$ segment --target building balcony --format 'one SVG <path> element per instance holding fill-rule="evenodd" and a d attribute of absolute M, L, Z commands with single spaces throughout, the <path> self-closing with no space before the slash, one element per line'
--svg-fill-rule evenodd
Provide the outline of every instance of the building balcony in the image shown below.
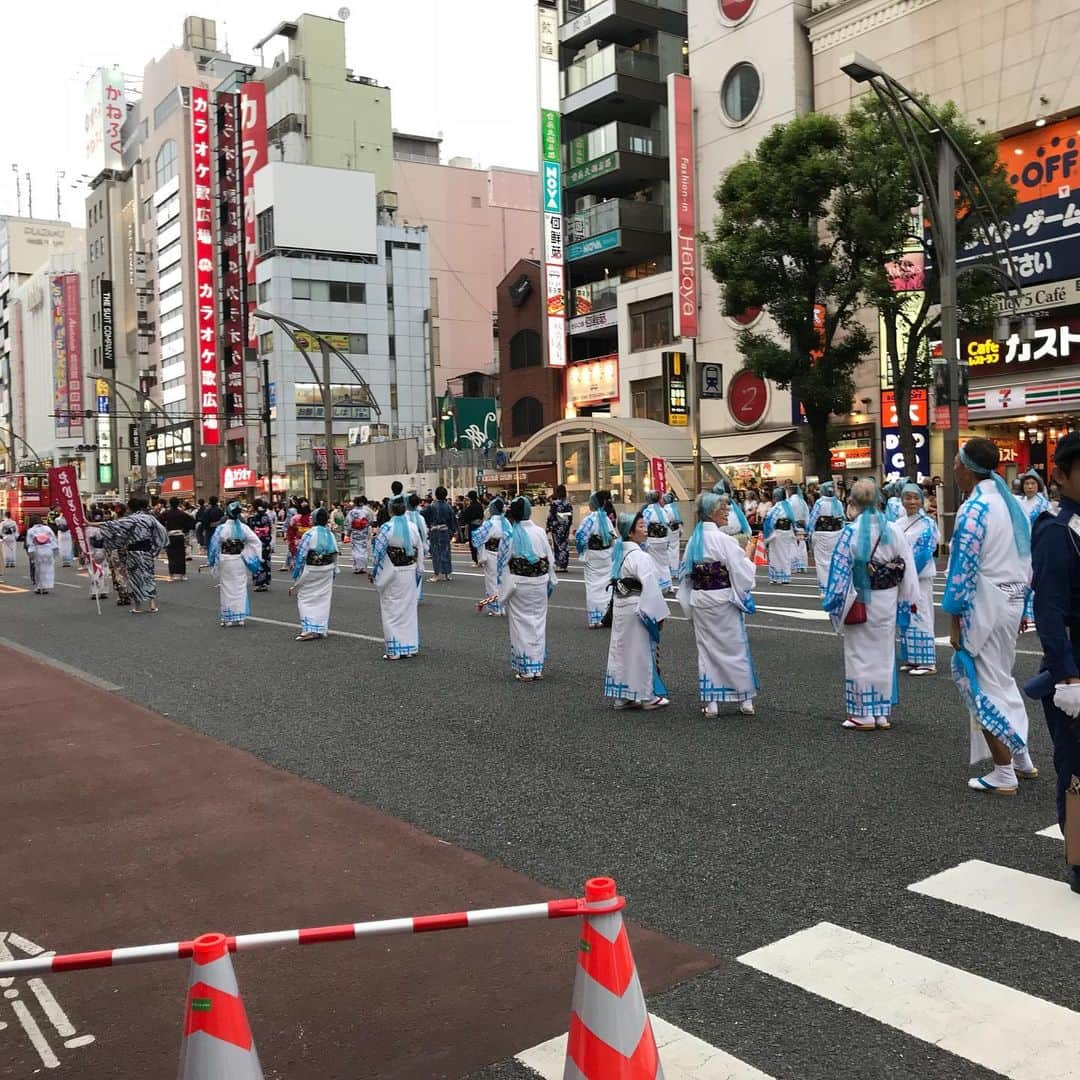
<path fill-rule="evenodd" d="M 685 36 L 687 29 L 687 0 L 563 0 L 561 7 L 562 20 L 559 31 L 560 45 L 572 48 L 579 48 L 590 40 L 600 39 L 626 45 L 634 44 L 647 34 L 658 31 Z"/>
<path fill-rule="evenodd" d="M 573 139 L 567 143 L 563 176 L 564 188 L 572 192 L 571 198 L 589 194 L 620 195 L 637 190 L 650 181 L 665 179 L 669 172 L 669 161 L 663 154 L 663 142 L 660 130 L 615 121 Z"/>
<path fill-rule="evenodd" d="M 620 278 L 615 276 L 572 288 L 569 297 L 570 304 L 569 317 L 573 318 L 615 309 L 618 298 L 617 294 Z"/>
<path fill-rule="evenodd" d="M 660 77 L 659 55 L 612 44 L 572 63 L 562 73 L 562 113 L 565 118 L 596 125 L 619 120 L 638 122 L 647 121 L 654 111 L 668 99 L 666 85 Z"/>
<path fill-rule="evenodd" d="M 575 278 L 587 277 L 592 273 L 638 264 L 667 247 L 668 241 L 665 237 L 669 230 L 664 207 L 659 204 L 613 199 L 567 219 L 565 259 L 574 269 Z"/>

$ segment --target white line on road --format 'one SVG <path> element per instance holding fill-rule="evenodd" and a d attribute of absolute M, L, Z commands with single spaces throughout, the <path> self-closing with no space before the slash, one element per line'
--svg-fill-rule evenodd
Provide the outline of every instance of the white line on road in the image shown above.
<path fill-rule="evenodd" d="M 43 1066 L 47 1069 L 59 1068 L 61 1062 L 49 1045 L 36 1021 L 26 1005 L 20 1000 L 15 999 L 10 1002 L 11 1006 L 31 1043 L 38 1054 Z"/>
<path fill-rule="evenodd" d="M 66 587 L 70 589 L 82 590 L 83 586 L 72 584 L 54 579 L 54 584 L 62 587 Z M 23 575 L 22 580 L 27 581 L 33 581 L 29 575 Z"/>
<path fill-rule="evenodd" d="M 329 630 L 329 635 L 373 642 L 383 646 L 385 643 L 383 638 L 359 633 L 336 630 Z M 296 630 L 301 630 L 300 624 L 286 621 L 253 616 L 246 616 L 246 621 L 269 624 Z"/>
<path fill-rule="evenodd" d="M 0 645 L 4 646 L 40 662 L 44 663 L 100 689 L 110 692 L 116 692 L 123 690 L 121 686 L 111 683 L 83 670 L 67 664 L 46 654 L 36 651 L 10 639 L 0 637 Z"/>
<path fill-rule="evenodd" d="M 1037 835 L 1061 841 L 1063 841 L 1063 834 L 1060 825 L 1056 823 L 1048 827 L 1038 831 Z"/>
<path fill-rule="evenodd" d="M 666 1080 L 772 1080 L 768 1075 L 701 1040 L 657 1016 L 650 1014 L 653 1031 Z M 567 1035 L 562 1035 L 516 1055 L 516 1060 L 537 1073 L 546 1080 L 559 1080 L 563 1077 L 566 1055 Z"/>
<path fill-rule="evenodd" d="M 1080 1013 L 918 954 L 824 922 L 737 958 L 741 963 L 879 1021 L 1014 1080 L 1062 1080 L 1076 1074 L 1076 1048 L 1080 1041 Z"/>
<path fill-rule="evenodd" d="M 1080 921 L 1077 917 L 1076 900 L 1066 883 L 979 860 L 970 860 L 907 887 L 911 891 L 1072 940 L 1080 942 Z"/>

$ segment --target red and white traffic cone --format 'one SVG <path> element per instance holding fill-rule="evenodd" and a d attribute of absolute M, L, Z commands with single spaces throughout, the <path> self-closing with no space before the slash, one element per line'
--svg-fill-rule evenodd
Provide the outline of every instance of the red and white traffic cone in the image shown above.
<path fill-rule="evenodd" d="M 230 958 L 225 934 L 204 934 L 195 940 L 191 964 L 178 1080 L 263 1080 L 263 1075 Z"/>
<path fill-rule="evenodd" d="M 583 917 L 573 997 L 564 1080 L 663 1080 L 663 1072 L 638 976 L 620 911 Z M 585 899 L 590 906 L 607 907 L 616 897 L 616 885 L 612 878 L 594 878 L 585 883 Z"/>

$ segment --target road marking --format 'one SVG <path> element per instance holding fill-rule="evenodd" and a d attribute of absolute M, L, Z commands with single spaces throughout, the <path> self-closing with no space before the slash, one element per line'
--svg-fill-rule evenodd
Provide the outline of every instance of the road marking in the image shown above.
<path fill-rule="evenodd" d="M 82 586 L 69 583 L 57 580 L 54 579 L 54 585 L 71 589 L 81 590 Z M 23 575 L 22 580 L 29 581 L 33 581 L 29 575 Z"/>
<path fill-rule="evenodd" d="M 328 636 L 344 637 L 372 642 L 382 645 L 386 645 L 384 639 L 380 637 L 338 630 L 328 630 Z M 279 620 L 253 616 L 246 616 L 246 621 L 269 624 L 296 630 L 301 630 L 300 624 Z"/>
<path fill-rule="evenodd" d="M 110 692 L 117 692 L 123 690 L 121 686 L 111 683 L 83 670 L 68 664 L 48 655 L 29 648 L 10 639 L 0 637 L 0 645 L 22 654 L 53 667 L 100 689 Z"/>
<path fill-rule="evenodd" d="M 830 617 L 825 611 L 810 609 L 784 608 L 757 606 L 756 610 L 759 612 L 783 615 L 794 619 L 814 621 L 826 620 Z"/>
<path fill-rule="evenodd" d="M 669 1080 L 772 1080 L 768 1075 L 701 1040 L 657 1016 L 649 1014 L 665 1077 Z M 567 1036 L 564 1034 L 516 1055 L 515 1060 L 536 1072 L 546 1080 L 562 1080 L 566 1058 Z"/>
<path fill-rule="evenodd" d="M 1014 1080 L 1046 1080 L 1076 1075 L 1076 1049 L 1080 1035 L 1080 1013 L 940 962 L 825 922 L 737 958 L 741 963 L 865 1015 Z"/>
<path fill-rule="evenodd" d="M 1064 839 L 1060 825 L 1056 823 L 1048 827 L 1038 831 L 1037 835 L 1061 841 Z"/>
<path fill-rule="evenodd" d="M 947 648 L 951 647 L 951 642 L 948 636 L 935 637 L 935 643 L 938 648 Z M 1043 657 L 1042 651 L 1035 651 L 1016 649 L 1016 655 Z"/>
<path fill-rule="evenodd" d="M 970 860 L 907 887 L 911 891 L 1075 941 L 1080 941 L 1080 921 L 1077 917 L 1076 900 L 1066 883 L 980 860 Z"/>
<path fill-rule="evenodd" d="M 0 595 L 7 595 L 25 593 L 30 591 L 24 588 L 0 582 Z"/>

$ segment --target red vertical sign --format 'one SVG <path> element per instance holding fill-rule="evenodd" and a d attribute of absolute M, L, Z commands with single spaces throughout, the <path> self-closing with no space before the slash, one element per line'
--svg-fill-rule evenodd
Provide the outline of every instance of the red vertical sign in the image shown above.
<path fill-rule="evenodd" d="M 243 83 L 241 90 L 240 121 L 239 125 L 242 144 L 242 172 L 245 268 L 248 291 L 248 315 L 247 346 L 254 349 L 257 344 L 257 334 L 250 314 L 256 305 L 256 278 L 255 274 L 257 247 L 254 194 L 254 175 L 267 161 L 266 88 L 263 83 Z"/>
<path fill-rule="evenodd" d="M 51 467 L 48 471 L 50 495 L 60 509 L 76 538 L 80 551 L 85 554 L 89 551 L 85 535 L 86 527 L 82 503 L 78 487 L 78 479 L 75 467 L 70 464 L 59 467 Z"/>
<path fill-rule="evenodd" d="M 81 350 L 81 333 L 80 280 L 78 274 L 67 274 L 62 278 L 67 330 L 67 391 L 69 415 L 69 436 L 82 435 L 84 426 L 83 409 L 83 370 Z"/>
<path fill-rule="evenodd" d="M 696 249 L 692 83 L 688 76 L 674 74 L 669 76 L 669 90 L 671 121 L 671 186 L 675 212 L 672 232 L 673 260 L 677 281 L 676 334 L 685 338 L 696 338 L 698 334 L 698 270 Z"/>
<path fill-rule="evenodd" d="M 244 269 L 241 264 L 240 151 L 238 119 L 239 95 L 222 93 L 217 96 L 217 146 L 220 222 L 220 266 L 225 384 L 225 410 L 230 427 L 242 424 L 244 415 L 243 365 L 244 331 Z"/>
<path fill-rule="evenodd" d="M 217 325 L 214 280 L 213 203 L 211 164 L 209 92 L 205 88 L 193 87 L 191 91 L 195 276 L 197 317 L 196 321 L 199 356 L 199 392 L 201 424 L 201 440 L 204 445 L 220 445 L 219 392 L 217 354 Z"/>

